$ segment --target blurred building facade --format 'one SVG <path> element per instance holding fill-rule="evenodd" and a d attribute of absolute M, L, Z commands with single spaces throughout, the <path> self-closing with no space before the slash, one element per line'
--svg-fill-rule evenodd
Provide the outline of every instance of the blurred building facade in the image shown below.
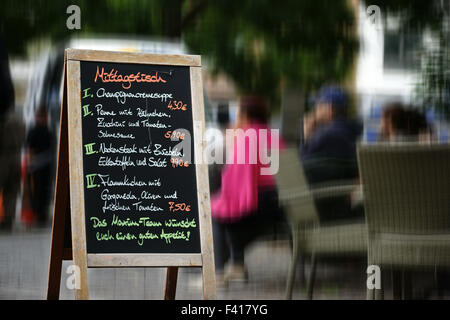
<path fill-rule="evenodd" d="M 398 17 L 381 12 L 382 18 L 374 21 L 368 18 L 365 5 L 360 5 L 360 11 L 359 28 L 360 50 L 358 61 L 356 81 L 356 90 L 358 97 L 358 114 L 364 121 L 364 139 L 367 143 L 376 141 L 377 133 L 379 128 L 382 106 L 390 102 L 401 102 L 407 105 L 417 106 L 421 104 L 416 93 L 417 87 L 421 80 L 422 52 L 431 46 L 435 40 L 430 32 L 421 32 L 401 29 Z M 448 142 L 449 126 L 442 116 L 429 108 L 426 112 L 428 120 L 433 127 L 440 142 Z"/>

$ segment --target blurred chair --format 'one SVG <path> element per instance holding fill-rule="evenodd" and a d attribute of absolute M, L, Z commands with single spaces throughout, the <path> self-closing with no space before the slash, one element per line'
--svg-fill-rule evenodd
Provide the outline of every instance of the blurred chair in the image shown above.
<path fill-rule="evenodd" d="M 428 268 L 450 267 L 450 145 L 427 145 L 408 144 L 390 145 L 358 145 L 358 156 L 361 180 L 363 187 L 365 210 L 368 232 L 368 265 L 377 265 L 382 269 L 388 267 L 405 270 Z M 367 290 L 367 299 L 383 298 L 383 285 L 380 290 Z M 394 299 L 400 295 L 394 286 Z M 399 284 L 411 287 L 411 283 Z"/>
<path fill-rule="evenodd" d="M 317 261 L 318 255 L 365 255 L 367 248 L 365 222 L 361 219 L 346 221 L 320 223 L 314 200 L 322 198 L 337 197 L 350 194 L 356 187 L 353 183 L 339 181 L 331 185 L 310 188 L 304 175 L 302 165 L 299 158 L 298 149 L 294 148 L 289 148 L 280 152 L 279 172 L 275 175 L 280 201 L 284 208 L 291 227 L 293 252 L 286 288 L 286 298 L 291 300 L 299 254 L 311 254 L 311 267 L 307 287 L 308 298 L 312 299 Z M 301 258 L 301 272 L 303 273 L 304 260 Z"/>

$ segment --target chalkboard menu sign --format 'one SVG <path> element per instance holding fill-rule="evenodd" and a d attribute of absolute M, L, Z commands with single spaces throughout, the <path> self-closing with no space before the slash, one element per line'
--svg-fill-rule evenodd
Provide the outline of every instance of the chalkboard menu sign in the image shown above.
<path fill-rule="evenodd" d="M 207 166 L 200 161 L 204 143 L 204 111 L 200 56 L 164 55 L 67 49 L 65 57 L 64 83 L 54 207 L 48 297 L 53 300 L 59 296 L 62 260 L 71 258 L 79 273 L 79 287 L 74 289 L 76 299 L 88 299 L 87 267 L 167 267 L 165 293 L 165 299 L 174 299 L 178 267 L 202 267 L 204 299 L 215 298 L 215 284 Z M 70 235 L 64 232 L 69 225 Z"/>
<path fill-rule="evenodd" d="M 196 178 L 194 159 L 184 160 L 193 148 L 193 127 L 189 67 L 95 62 L 81 62 L 82 128 L 86 231 L 88 253 L 199 253 L 200 249 Z"/>

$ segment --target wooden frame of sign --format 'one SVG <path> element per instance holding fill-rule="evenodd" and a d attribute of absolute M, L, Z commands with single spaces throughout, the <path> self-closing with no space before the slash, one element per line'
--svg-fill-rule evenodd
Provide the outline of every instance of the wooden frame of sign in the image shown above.
<path fill-rule="evenodd" d="M 89 253 L 87 249 L 85 211 L 89 204 L 85 203 L 85 183 L 83 167 L 82 112 L 82 96 L 80 63 L 84 62 L 109 63 L 160 66 L 183 66 L 189 68 L 190 86 L 194 141 L 194 159 L 200 159 L 204 145 L 203 138 L 205 128 L 203 94 L 200 56 L 186 55 L 164 55 L 67 49 L 65 53 L 64 82 L 60 127 L 60 139 L 58 153 L 58 161 L 54 203 L 53 219 L 47 299 L 59 299 L 62 261 L 71 259 L 79 272 L 74 274 L 76 278 L 74 291 L 75 299 L 89 299 L 87 268 L 160 267 L 167 267 L 164 294 L 164 299 L 175 299 L 178 267 L 202 267 L 203 299 L 216 299 L 216 292 L 210 208 L 208 173 L 206 164 L 195 161 L 195 177 L 197 189 L 199 239 L 201 251 L 197 253 L 145 253 L 140 252 L 130 253 Z"/>

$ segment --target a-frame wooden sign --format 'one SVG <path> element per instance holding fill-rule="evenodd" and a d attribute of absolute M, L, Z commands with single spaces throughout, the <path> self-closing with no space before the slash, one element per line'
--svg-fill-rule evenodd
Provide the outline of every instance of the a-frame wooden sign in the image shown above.
<path fill-rule="evenodd" d="M 202 267 L 203 299 L 216 299 L 216 293 L 207 165 L 202 162 L 205 124 L 200 56 L 184 55 L 163 55 L 66 49 L 57 169 L 47 299 L 59 299 L 62 260 L 72 260 L 78 271 L 74 293 L 76 299 L 89 299 L 87 268 L 167 267 L 164 299 L 175 299 L 178 267 Z"/>

